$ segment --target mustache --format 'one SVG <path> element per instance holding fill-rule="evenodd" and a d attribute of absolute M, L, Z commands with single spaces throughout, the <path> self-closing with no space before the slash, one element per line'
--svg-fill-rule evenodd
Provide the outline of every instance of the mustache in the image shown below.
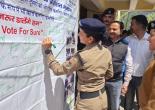
<path fill-rule="evenodd" d="M 107 20 L 103 21 L 106 22 L 110 22 Z"/>
<path fill-rule="evenodd" d="M 109 32 L 110 35 L 116 35 L 116 33 L 111 32 L 113 33 L 111 33 Z"/>

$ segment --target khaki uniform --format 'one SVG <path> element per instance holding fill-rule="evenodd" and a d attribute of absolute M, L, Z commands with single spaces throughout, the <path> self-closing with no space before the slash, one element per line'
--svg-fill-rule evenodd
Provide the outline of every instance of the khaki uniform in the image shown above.
<path fill-rule="evenodd" d="M 139 101 L 141 110 L 155 110 L 155 60 L 153 60 L 150 64 L 146 70 L 144 75 L 142 81 L 141 85 L 139 89 Z"/>
<path fill-rule="evenodd" d="M 65 62 L 62 64 L 58 63 L 55 59 L 53 55 L 48 55 L 48 62 L 49 66 L 53 71 L 56 75 L 69 74 L 73 72 L 73 71 L 77 71 L 78 79 L 77 90 L 78 88 L 78 95 L 76 105 L 76 110 L 103 110 L 104 102 L 103 104 L 104 100 L 103 98 L 104 94 L 102 94 L 100 90 L 104 87 L 105 83 L 105 79 L 108 79 L 112 77 L 113 75 L 113 71 L 111 54 L 109 50 L 103 47 L 99 44 L 93 44 L 90 46 L 88 46 L 81 51 L 74 55 L 70 60 Z M 93 92 L 95 91 L 99 91 L 100 95 L 98 97 L 87 99 L 81 99 L 79 95 L 81 91 L 82 92 Z"/>

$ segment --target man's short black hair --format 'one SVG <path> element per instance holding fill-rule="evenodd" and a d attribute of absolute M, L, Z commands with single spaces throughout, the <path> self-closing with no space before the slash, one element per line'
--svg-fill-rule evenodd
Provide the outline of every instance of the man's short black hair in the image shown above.
<path fill-rule="evenodd" d="M 135 15 L 137 16 L 133 16 L 132 19 L 132 20 L 136 20 L 136 22 L 142 25 L 145 30 L 148 24 L 148 21 L 145 15 Z"/>
<path fill-rule="evenodd" d="M 115 23 L 116 23 L 120 25 L 120 29 L 123 30 L 124 28 L 124 23 L 120 21 L 114 21 L 110 24 Z"/>

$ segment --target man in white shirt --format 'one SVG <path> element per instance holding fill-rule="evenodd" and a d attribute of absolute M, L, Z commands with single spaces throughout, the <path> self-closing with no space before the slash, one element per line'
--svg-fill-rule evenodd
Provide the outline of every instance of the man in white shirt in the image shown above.
<path fill-rule="evenodd" d="M 138 102 L 138 88 L 141 82 L 141 81 L 144 71 L 146 68 L 148 64 L 152 57 L 152 53 L 149 49 L 149 42 L 147 40 L 149 36 L 150 35 L 146 32 L 146 28 L 148 23 L 147 18 L 143 15 L 137 15 L 133 17 L 132 18 L 131 25 L 131 29 L 134 34 L 135 35 L 130 36 L 127 38 L 129 42 L 129 46 L 131 49 L 131 53 L 133 60 L 133 71 L 132 78 L 128 86 L 124 85 L 121 87 L 127 91 L 126 95 L 125 104 L 125 110 L 133 110 L 134 98 L 136 93 L 137 99 L 137 104 Z"/>

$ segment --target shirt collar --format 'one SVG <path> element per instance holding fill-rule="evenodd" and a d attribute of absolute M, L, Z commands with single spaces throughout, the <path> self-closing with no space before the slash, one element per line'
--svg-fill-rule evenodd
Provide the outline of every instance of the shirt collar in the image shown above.
<path fill-rule="evenodd" d="M 95 43 L 89 45 L 84 48 L 84 50 L 90 49 L 91 48 L 97 45 L 99 45 L 99 42 Z"/>
<path fill-rule="evenodd" d="M 148 40 L 149 34 L 146 32 L 145 31 L 144 37 L 141 39 Z"/>
<path fill-rule="evenodd" d="M 145 31 L 143 38 L 140 40 L 148 40 L 149 34 L 146 32 Z M 139 38 L 135 35 L 134 37 L 137 39 Z"/>

